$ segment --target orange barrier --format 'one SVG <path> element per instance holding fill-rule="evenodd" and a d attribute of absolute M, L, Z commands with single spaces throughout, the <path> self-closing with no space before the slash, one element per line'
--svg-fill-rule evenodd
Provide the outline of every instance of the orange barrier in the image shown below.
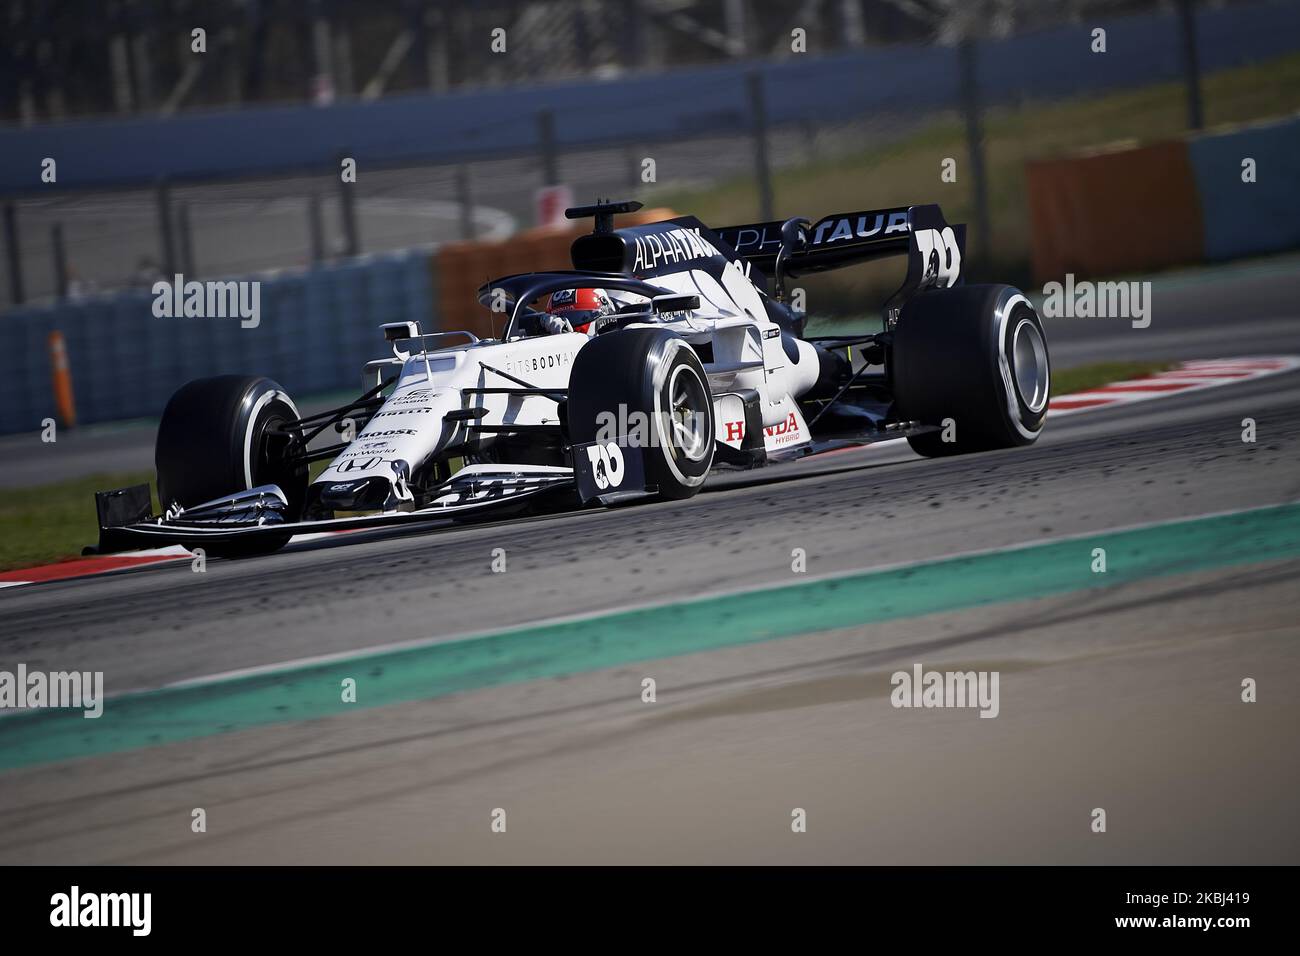
<path fill-rule="evenodd" d="M 574 239 L 590 231 L 590 223 L 582 222 L 569 226 L 536 228 L 524 231 L 504 240 L 455 242 L 444 245 L 435 255 L 436 285 L 438 303 L 433 325 L 437 331 L 467 330 L 484 337 L 500 333 L 505 320 L 503 316 L 495 316 L 477 302 L 476 290 L 491 279 L 514 274 L 572 268 L 569 249 Z M 654 208 L 616 217 L 616 227 L 644 224 L 674 218 L 677 214 L 670 209 Z"/>
<path fill-rule="evenodd" d="M 1186 142 L 1174 141 L 1135 148 L 1123 148 L 1063 158 L 1027 162 L 1026 177 L 1032 237 L 1032 265 L 1037 281 L 1061 281 L 1068 272 L 1080 278 L 1144 270 L 1200 261 L 1203 255 L 1201 212 Z"/>
<path fill-rule="evenodd" d="M 56 408 L 63 426 L 70 428 L 75 427 L 76 421 L 75 402 L 64 337 L 58 330 L 49 332 L 48 343 L 52 373 L 53 391 Z"/>

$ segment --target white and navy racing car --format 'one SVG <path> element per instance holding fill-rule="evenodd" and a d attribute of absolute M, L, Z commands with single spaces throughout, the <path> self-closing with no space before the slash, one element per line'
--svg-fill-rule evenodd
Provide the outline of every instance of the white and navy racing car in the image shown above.
<path fill-rule="evenodd" d="M 937 205 L 907 207 L 711 229 L 691 216 L 615 229 L 614 214 L 635 211 L 639 202 L 599 203 L 566 211 L 570 218 L 594 217 L 594 230 L 571 245 L 573 270 L 516 275 L 490 281 L 478 293 L 494 322 L 490 339 L 463 332 L 422 333 L 414 322 L 383 326 L 392 353 L 365 365 L 366 391 L 342 407 L 305 416 L 285 389 L 265 377 L 223 376 L 192 381 L 178 390 L 163 411 L 156 442 L 157 490 L 164 512 L 153 516 L 148 485 L 97 493 L 101 552 L 178 543 L 222 555 L 272 551 L 300 533 L 695 495 L 718 469 L 754 469 L 849 445 L 903 437 L 922 455 L 935 456 L 1031 444 L 1040 434 L 1048 408 L 1049 360 L 1042 324 L 1029 300 L 1014 287 L 963 283 L 964 227 L 946 224 Z M 886 303 L 876 330 L 832 338 L 805 336 L 803 317 L 789 307 L 786 288 L 790 278 L 897 254 L 908 256 L 906 281 Z M 309 481 L 309 465 L 321 461 L 328 466 Z"/>

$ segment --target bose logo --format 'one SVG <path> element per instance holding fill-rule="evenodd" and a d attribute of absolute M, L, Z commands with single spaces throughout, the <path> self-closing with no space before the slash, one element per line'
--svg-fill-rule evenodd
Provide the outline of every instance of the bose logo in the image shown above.
<path fill-rule="evenodd" d="M 594 480 L 598 489 L 603 490 L 621 485 L 625 471 L 624 460 L 621 449 L 615 442 L 603 444 L 598 443 L 588 446 L 586 450 L 591 466 Z"/>

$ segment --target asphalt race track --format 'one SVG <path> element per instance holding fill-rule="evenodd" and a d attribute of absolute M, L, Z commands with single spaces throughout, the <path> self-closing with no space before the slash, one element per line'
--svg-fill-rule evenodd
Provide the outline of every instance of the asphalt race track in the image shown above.
<path fill-rule="evenodd" d="M 0 773 L 0 863 L 220 862 L 1300 863 L 1294 795 L 1300 782 L 1300 549 L 1291 508 L 1251 516 L 1252 510 L 1300 501 L 1300 371 L 1188 395 L 1056 419 L 1032 449 L 924 462 L 896 443 L 722 479 L 691 501 L 416 532 L 340 536 L 255 560 L 210 562 L 203 574 L 184 563 L 0 592 L 0 666 L 103 671 L 110 696 L 332 654 L 346 667 L 365 650 L 405 642 L 431 643 L 510 628 L 532 642 L 549 619 L 609 611 L 609 647 L 619 646 L 620 611 L 649 606 L 668 624 L 613 666 L 576 665 L 534 680 L 506 637 L 449 692 L 368 708 L 365 695 L 391 693 L 379 666 L 357 666 L 357 702 L 348 712 L 221 733 L 185 724 L 198 710 L 167 710 L 176 690 L 146 699 L 165 743 L 49 763 L 27 760 Z M 1157 295 L 1151 329 L 1086 318 L 1047 326 L 1058 364 L 1154 355 L 1176 359 L 1300 353 L 1296 272 L 1241 268 L 1214 282 L 1188 282 Z M 923 667 L 1001 673 L 1000 712 L 986 721 L 974 710 L 891 707 L 891 674 Z M 805 587 L 809 625 L 804 633 L 759 640 L 741 633 L 747 618 L 660 609 L 693 597 Z M 915 564 L 918 568 L 854 577 L 831 599 L 813 594 L 823 577 Z M 1038 564 L 1062 568 L 1052 593 L 1016 589 Z M 274 692 L 302 693 L 313 670 L 295 664 Z M 1114 543 L 1109 578 L 1089 568 L 1097 544 Z M 995 593 L 959 596 L 975 580 L 996 582 Z M 1146 553 L 1146 572 L 1126 574 L 1125 561 Z M 191 832 L 193 808 L 205 809 L 207 832 Z M 507 572 L 492 574 L 493 549 L 505 549 Z M 791 832 L 794 808 L 806 811 L 807 833 Z M 807 574 L 792 572 L 793 549 L 807 553 Z M 1242 702 L 1244 678 L 1257 681 L 1258 701 Z M 1242 442 L 1245 417 L 1256 420 L 1257 442 Z M 908 578 L 938 582 L 918 598 Z M 643 679 L 655 680 L 657 700 L 642 700 Z M 1106 832 L 1093 832 L 1096 808 L 1106 810 Z M 208 684 L 219 711 L 227 684 Z M 969 563 L 926 564 L 978 551 Z M 1222 522 L 1252 521 L 1239 538 Z M 1191 520 L 1231 511 L 1248 518 Z"/>

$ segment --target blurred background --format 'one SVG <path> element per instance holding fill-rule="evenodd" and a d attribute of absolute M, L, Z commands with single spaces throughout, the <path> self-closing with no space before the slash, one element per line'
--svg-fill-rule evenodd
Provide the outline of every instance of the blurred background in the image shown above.
<path fill-rule="evenodd" d="M 36 714 L 0 718 L 0 862 L 593 862 L 1296 863 L 1300 638 L 1300 373 L 1280 374 L 1300 352 L 1300 0 L 0 0 L 0 649 L 32 668 L 105 672 L 113 709 L 95 732 Z M 968 229 L 964 271 L 973 282 L 1014 282 L 1037 301 L 1048 282 L 1121 276 L 1144 283 L 1147 317 L 1046 317 L 1054 394 L 1099 411 L 1053 420 L 1034 449 L 922 462 L 901 442 L 711 480 L 692 502 L 337 537 L 326 533 L 259 560 L 223 561 L 193 554 L 81 556 L 98 532 L 94 492 L 154 482 L 156 418 L 185 381 L 222 372 L 274 377 L 309 415 L 356 397 L 365 361 L 389 354 L 381 322 L 490 331 L 471 293 L 495 275 L 564 266 L 575 229 L 561 211 L 599 196 L 643 201 L 642 216 L 693 214 L 713 226 L 931 202 Z M 907 263 L 902 259 L 800 279 L 812 330 L 871 330 Z M 986 721 L 961 708 L 903 715 L 888 704 L 891 671 L 921 666 L 1002 673 L 1002 717 Z M 155 317 L 152 283 L 172 277 L 258 281 L 260 319 Z M 364 680 L 359 706 L 324 693 L 350 672 Z M 492 807 L 510 808 L 511 837 L 488 830 Z M 792 835 L 790 807 L 809 811 L 808 833 Z M 1096 806 L 1113 815 L 1110 835 L 1094 830 Z M 641 675 L 655 677 L 660 702 L 648 707 Z M 197 803 L 212 832 L 188 830 Z"/>
<path fill-rule="evenodd" d="M 30 431 L 58 410 L 50 385 L 50 332 L 59 332 L 76 389 L 74 419 L 84 423 L 157 415 L 170 392 L 188 378 L 228 371 L 269 373 L 300 395 L 352 387 L 383 322 L 416 319 L 429 328 L 483 328 L 468 292 L 492 275 L 563 265 L 570 229 L 559 217 L 568 202 L 627 197 L 717 224 L 938 201 L 950 222 L 967 222 L 970 276 L 1034 286 L 1065 273 L 1108 275 L 1276 252 L 1300 244 L 1296 165 L 1300 156 L 1300 2 L 1275 0 L 541 0 L 526 2 L 387 0 L 118 0 L 58 3 L 0 0 L 0 194 L 4 264 L 0 284 L 0 433 Z M 261 324 L 153 317 L 149 285 L 180 272 L 186 280 L 246 277 L 262 280 Z M 808 311 L 817 322 L 876 315 L 900 262 L 808 280 Z M 1257 153 L 1291 164 L 1266 163 L 1254 183 L 1244 181 L 1241 160 Z"/>

